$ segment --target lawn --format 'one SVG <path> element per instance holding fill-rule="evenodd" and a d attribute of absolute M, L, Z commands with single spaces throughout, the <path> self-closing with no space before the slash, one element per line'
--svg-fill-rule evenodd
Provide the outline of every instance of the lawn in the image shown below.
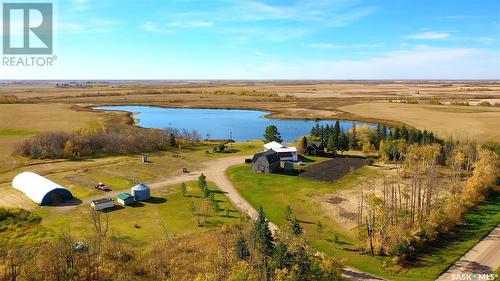
<path fill-rule="evenodd" d="M 192 205 L 205 210 L 206 199 L 202 198 L 202 193 L 196 182 L 187 182 L 187 196 L 182 195 L 180 185 L 152 191 L 153 200 L 136 204 L 132 206 L 116 207 L 114 211 L 109 212 L 110 234 L 117 235 L 127 239 L 129 243 L 138 246 L 146 245 L 168 235 L 170 238 L 203 231 L 217 227 L 225 223 L 235 222 L 239 221 L 239 212 L 213 184 L 209 182 L 209 189 L 214 192 L 215 198 L 219 203 L 221 211 L 216 213 L 209 205 L 207 209 L 209 214 L 206 218 L 206 223 L 202 226 L 198 226 L 197 219 L 192 210 Z M 43 218 L 42 225 L 46 228 L 54 231 L 56 235 L 69 228 L 72 234 L 81 238 L 92 231 L 90 220 L 90 206 L 83 205 L 69 211 L 65 210 L 59 210 L 55 207 L 51 208 L 41 208 L 36 211 Z"/>
<path fill-rule="evenodd" d="M 336 233 L 345 241 L 350 243 L 353 242 L 350 234 L 350 230 L 336 224 L 320 206 L 320 205 L 313 197 L 335 192 L 336 190 L 352 188 L 369 178 L 378 175 L 380 172 L 376 167 L 366 166 L 359 169 L 332 183 L 328 183 L 301 177 L 276 174 L 256 174 L 251 171 L 251 166 L 243 164 L 232 167 L 228 169 L 227 174 L 237 189 L 253 206 L 257 207 L 261 206 L 265 209 L 267 217 L 279 227 L 287 223 L 284 212 L 287 205 L 291 206 L 297 219 L 302 222 L 306 235 L 310 238 L 314 239 L 318 238 L 315 225 L 320 220 L 325 226 L 325 230 L 322 236 L 330 238 Z"/>
<path fill-rule="evenodd" d="M 376 167 L 366 166 L 347 175 L 332 183 L 327 183 L 305 178 L 275 174 L 254 174 L 249 165 L 238 165 L 229 169 L 228 174 L 238 191 L 255 207 L 263 206 L 268 219 L 279 226 L 285 225 L 284 209 L 288 205 L 292 206 L 295 215 L 301 223 L 305 230 L 305 234 L 315 249 L 345 259 L 349 265 L 364 271 L 392 280 L 433 280 L 442 272 L 500 223 L 500 197 L 498 193 L 488 201 L 473 210 L 464 217 L 464 224 L 457 228 L 455 236 L 446 236 L 437 241 L 435 245 L 419 257 L 419 262 L 407 271 L 394 274 L 384 272 L 382 268 L 385 258 L 366 255 L 359 255 L 356 250 L 352 232 L 333 221 L 314 199 L 316 195 L 327 194 L 343 189 L 351 189 L 368 178 L 376 176 L 379 172 Z M 319 219 L 326 228 L 320 237 L 316 230 L 316 224 Z M 339 234 L 340 243 L 333 243 L 334 234 Z"/>

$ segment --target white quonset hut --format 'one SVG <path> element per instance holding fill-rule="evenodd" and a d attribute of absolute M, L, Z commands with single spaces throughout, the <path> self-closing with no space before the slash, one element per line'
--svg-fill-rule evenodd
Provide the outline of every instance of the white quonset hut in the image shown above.
<path fill-rule="evenodd" d="M 31 199 L 31 200 L 40 205 L 49 205 L 57 203 L 60 203 L 73 198 L 73 196 L 71 192 L 65 188 L 54 182 L 33 172 L 24 172 L 17 175 L 12 181 L 12 186 L 16 189 L 22 192 Z"/>

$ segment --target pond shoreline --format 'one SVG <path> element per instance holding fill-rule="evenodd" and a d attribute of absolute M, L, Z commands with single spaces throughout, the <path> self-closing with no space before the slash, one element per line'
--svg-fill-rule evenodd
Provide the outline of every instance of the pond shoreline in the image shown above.
<path fill-rule="evenodd" d="M 199 132 L 203 135 L 208 135 L 217 138 L 226 138 L 225 134 L 229 134 L 236 140 L 241 141 L 261 138 L 261 133 L 263 134 L 265 127 L 271 125 L 276 125 L 282 134 L 284 141 L 293 141 L 303 135 L 309 134 L 310 130 L 317 124 L 324 125 L 328 124 L 333 125 L 338 119 L 302 118 L 303 119 L 280 118 L 272 118 L 272 112 L 261 110 L 226 108 L 181 107 L 146 105 L 96 105 L 87 107 L 93 111 L 108 111 L 121 112 L 126 114 L 130 120 L 129 124 L 143 128 L 158 128 L 156 129 L 168 128 L 185 129 L 191 131 L 195 130 Z M 338 120 L 345 131 L 349 130 L 353 125 L 360 126 L 366 125 L 374 126 L 375 124 L 346 120 Z"/>

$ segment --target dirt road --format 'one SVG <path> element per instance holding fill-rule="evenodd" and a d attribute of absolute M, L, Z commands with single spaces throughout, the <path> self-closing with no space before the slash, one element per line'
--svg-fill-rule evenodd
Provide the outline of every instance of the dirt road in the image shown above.
<path fill-rule="evenodd" d="M 185 182 L 197 180 L 200 174 L 205 174 L 208 181 L 211 181 L 215 183 L 221 191 L 225 192 L 225 196 L 241 211 L 247 213 L 250 217 L 254 219 L 257 217 L 258 213 L 256 209 L 238 193 L 225 173 L 228 168 L 235 165 L 243 163 L 245 159 L 252 156 L 235 156 L 233 157 L 229 157 L 210 160 L 203 163 L 203 168 L 198 171 L 192 171 L 187 174 L 182 174 L 152 183 L 147 183 L 152 190 L 159 189 Z M 385 280 L 352 268 L 346 267 L 343 274 L 346 279 L 352 280 L 375 281 Z M 90 204 L 91 201 L 103 197 L 103 195 L 83 199 L 78 205 L 84 204 Z M 121 190 L 122 191 L 113 191 L 106 193 L 106 197 L 114 198 L 120 193 L 125 191 Z M 59 208 L 63 212 L 76 207 L 77 205 L 72 205 Z M 277 231 L 278 227 L 269 221 L 269 226 L 273 232 Z"/>
<path fill-rule="evenodd" d="M 448 280 L 458 280 L 456 277 L 460 274 L 491 274 L 494 270 L 500 266 L 500 224 L 485 238 L 470 250 L 451 267 L 450 267 L 448 271 L 441 275 L 437 280 L 441 281 Z M 482 279 L 473 279 L 477 281 Z"/>

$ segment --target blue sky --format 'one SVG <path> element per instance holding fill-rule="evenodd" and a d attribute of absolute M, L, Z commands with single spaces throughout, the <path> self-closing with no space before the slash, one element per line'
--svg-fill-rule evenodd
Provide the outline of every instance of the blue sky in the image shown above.
<path fill-rule="evenodd" d="M 134 0 L 58 0 L 56 15 L 56 52 L 58 59 L 54 67 L 44 68 L 0 67 L 0 79 L 261 79 L 500 79 L 500 1 L 494 0 L 410 0 L 346 1 L 342 0 L 294 1 L 221 0 L 213 1 L 167 0 L 160 1 Z"/>

